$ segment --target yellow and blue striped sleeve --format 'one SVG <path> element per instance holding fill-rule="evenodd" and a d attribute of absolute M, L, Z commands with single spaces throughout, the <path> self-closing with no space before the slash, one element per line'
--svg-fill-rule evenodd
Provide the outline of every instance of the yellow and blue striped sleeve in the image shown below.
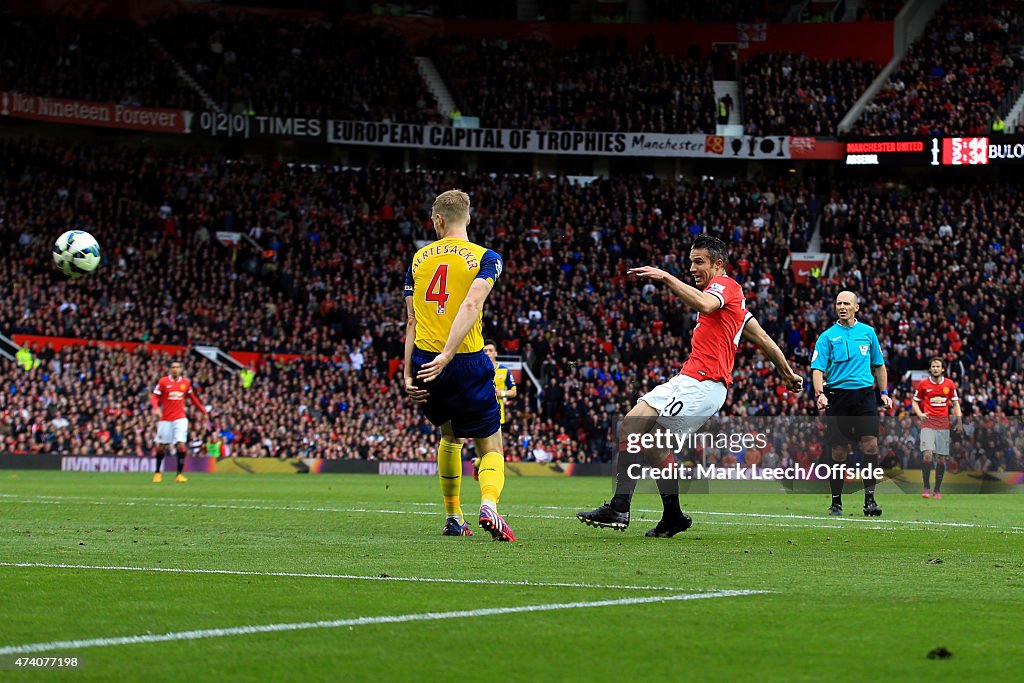
<path fill-rule="evenodd" d="M 404 296 L 407 297 L 413 296 L 414 290 L 414 280 L 411 267 L 407 271 L 405 278 L 404 285 Z"/>
<path fill-rule="evenodd" d="M 480 268 L 474 279 L 485 279 L 493 286 L 501 275 L 503 268 L 503 262 L 500 256 L 493 250 L 487 249 L 481 259 Z"/>

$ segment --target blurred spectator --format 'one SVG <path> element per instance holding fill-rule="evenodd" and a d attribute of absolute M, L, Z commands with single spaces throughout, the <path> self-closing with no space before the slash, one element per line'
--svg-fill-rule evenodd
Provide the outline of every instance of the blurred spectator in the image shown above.
<path fill-rule="evenodd" d="M 860 60 L 846 59 L 823 61 L 792 53 L 765 53 L 752 56 L 743 61 L 743 96 L 746 133 L 754 135 L 778 134 L 816 136 L 834 136 L 839 122 L 873 80 L 879 69 L 872 63 Z"/>
<path fill-rule="evenodd" d="M 233 454 L 409 459 L 433 457 L 433 430 L 403 398 L 398 380 L 404 345 L 402 280 L 417 239 L 431 239 L 428 210 L 437 188 L 459 186 L 474 196 L 473 238 L 501 253 L 507 266 L 483 324 L 503 352 L 519 353 L 543 385 L 543 395 L 527 380 L 505 426 L 509 457 L 584 461 L 608 459 L 614 451 L 613 422 L 643 391 L 677 372 L 688 348 L 695 317 L 666 291 L 626 277 L 628 267 L 650 263 L 687 278 L 686 249 L 690 239 L 705 232 L 723 237 L 732 249 L 728 273 L 744 286 L 748 307 L 798 367 L 806 363 L 808 345 L 829 317 L 835 292 L 850 287 L 872 303 L 862 314 L 876 328 L 890 364 L 894 395 L 908 413 L 909 373 L 937 354 L 948 358 L 968 415 L 1021 415 L 1024 306 L 1019 299 L 1023 204 L 1018 187 L 981 178 L 970 182 L 899 185 L 852 181 L 836 186 L 819 202 L 806 183 L 791 181 L 699 182 L 636 176 L 577 183 L 562 177 L 334 168 L 217 159 L 202 154 L 20 142 L 0 144 L 0 245 L 10 257 L 0 261 L 0 332 L 190 345 L 202 342 L 233 350 L 299 354 L 322 359 L 262 366 L 249 389 L 199 366 L 189 372 L 221 414 L 216 422 Z M 146 452 L 149 426 L 130 420 L 157 375 L 147 356 L 94 349 L 40 350 L 42 366 L 29 374 L 7 364 L 0 408 L 9 449 L 103 450 L 119 433 L 117 452 Z M 812 407 L 776 386 L 768 363 L 743 343 L 725 415 L 808 414 Z M 105 260 L 97 274 L 69 283 L 50 264 L 49 243 L 67 225 L 84 226 L 99 237 Z M 831 273 L 798 285 L 784 264 L 790 250 L 803 251 L 820 211 L 822 247 L 833 254 Z M 247 234 L 258 225 L 259 246 L 192 239 L 200 228 Z M 106 411 L 133 411 L 115 426 L 89 427 Z"/>
<path fill-rule="evenodd" d="M 1017 4 L 998 0 L 952 0 L 941 7 L 877 96 L 867 107 L 852 132 L 858 134 L 987 134 L 993 121 L 1007 109 L 1020 92 L 1020 52 L 1009 47 L 1018 42 L 1024 23 Z"/>
<path fill-rule="evenodd" d="M 464 115 L 479 116 L 483 127 L 676 133 L 715 133 L 716 102 L 708 63 L 660 52 L 650 43 L 634 54 L 628 54 L 624 42 L 609 43 L 604 37 L 585 38 L 574 48 L 560 49 L 543 40 L 508 41 L 493 39 L 468 40 L 445 37 L 429 46 Z"/>

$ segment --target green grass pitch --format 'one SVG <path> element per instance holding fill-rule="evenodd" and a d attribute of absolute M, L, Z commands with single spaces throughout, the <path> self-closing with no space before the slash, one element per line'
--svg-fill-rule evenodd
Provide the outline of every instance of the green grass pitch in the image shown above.
<path fill-rule="evenodd" d="M 632 526 L 624 533 L 585 527 L 572 514 L 600 503 L 608 494 L 608 480 L 581 478 L 509 478 L 501 507 L 520 539 L 516 544 L 497 544 L 477 528 L 473 538 L 444 538 L 436 478 L 347 475 L 194 475 L 187 484 L 153 484 L 145 474 L 0 472 L 0 651 L 6 667 L 25 645 L 78 640 L 36 656 L 77 655 L 85 664 L 79 672 L 17 674 L 18 679 L 201 681 L 251 680 L 598 681 L 996 681 L 1019 680 L 1024 654 L 1019 632 L 1024 606 L 1024 495 L 951 495 L 939 502 L 894 492 L 878 494 L 886 514 L 879 520 L 860 517 L 860 494 L 846 495 L 847 517 L 827 517 L 827 495 L 684 495 L 683 508 L 694 517 L 694 528 L 673 539 L 645 539 L 642 534 L 659 517 L 657 496 L 637 496 Z M 477 485 L 464 481 L 465 507 L 475 524 Z M 942 646 L 953 656 L 930 660 L 927 653 Z"/>

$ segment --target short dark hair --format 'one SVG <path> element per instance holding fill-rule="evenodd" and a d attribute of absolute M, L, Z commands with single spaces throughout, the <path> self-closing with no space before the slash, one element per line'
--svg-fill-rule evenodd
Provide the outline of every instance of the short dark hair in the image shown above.
<path fill-rule="evenodd" d="M 484 342 L 484 346 L 490 345 L 495 347 L 496 351 L 498 347 L 496 342 L 492 339 L 485 339 Z"/>
<path fill-rule="evenodd" d="M 708 235 L 700 235 L 695 239 L 691 245 L 691 251 L 697 249 L 703 249 L 708 251 L 712 261 L 716 261 L 720 259 L 725 263 L 728 258 L 728 249 L 725 243 L 720 239 L 716 237 Z"/>
<path fill-rule="evenodd" d="M 948 364 L 946 360 L 942 357 L 938 356 L 933 356 L 929 361 L 929 367 L 934 362 L 938 361 L 941 365 L 944 373 L 947 368 L 948 368 Z"/>

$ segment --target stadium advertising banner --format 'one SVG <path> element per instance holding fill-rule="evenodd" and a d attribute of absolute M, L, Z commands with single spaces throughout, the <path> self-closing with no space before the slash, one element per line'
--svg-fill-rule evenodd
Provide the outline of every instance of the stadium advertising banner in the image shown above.
<path fill-rule="evenodd" d="M 394 124 L 347 121 L 328 121 L 326 131 L 328 142 L 340 144 L 480 151 L 642 157 L 665 157 L 759 159 L 774 159 L 785 160 L 790 158 L 789 136 L 752 136 L 730 137 L 714 135 L 571 131 L 548 131 L 513 129 L 469 129 L 430 125 Z"/>
<path fill-rule="evenodd" d="M 886 138 L 873 138 L 845 141 L 843 159 L 846 166 L 919 166 L 942 167 L 1003 165 L 1024 163 L 1024 136 L 1009 135 L 962 137 L 946 136 Z"/>
<path fill-rule="evenodd" d="M 829 260 L 829 254 L 818 252 L 791 252 L 789 258 L 791 267 L 795 281 L 800 284 L 805 284 L 809 277 L 821 277 L 827 269 L 827 265 Z"/>
<path fill-rule="evenodd" d="M 786 136 L 751 136 L 729 137 L 715 135 L 566 131 L 548 131 L 516 129 L 460 128 L 447 126 L 310 119 L 203 112 L 193 116 L 196 133 L 219 137 L 250 139 L 282 137 L 294 140 L 349 145 L 491 152 L 550 154 L 569 154 L 634 157 L 685 157 L 692 158 L 782 160 L 790 160 L 790 138 Z"/>
<path fill-rule="evenodd" d="M 99 126 L 119 129 L 166 133 L 187 134 L 191 132 L 192 113 L 187 111 L 95 102 L 71 100 L 35 96 L 3 91 L 0 95 L 0 116 L 34 120 L 52 123 Z"/>

